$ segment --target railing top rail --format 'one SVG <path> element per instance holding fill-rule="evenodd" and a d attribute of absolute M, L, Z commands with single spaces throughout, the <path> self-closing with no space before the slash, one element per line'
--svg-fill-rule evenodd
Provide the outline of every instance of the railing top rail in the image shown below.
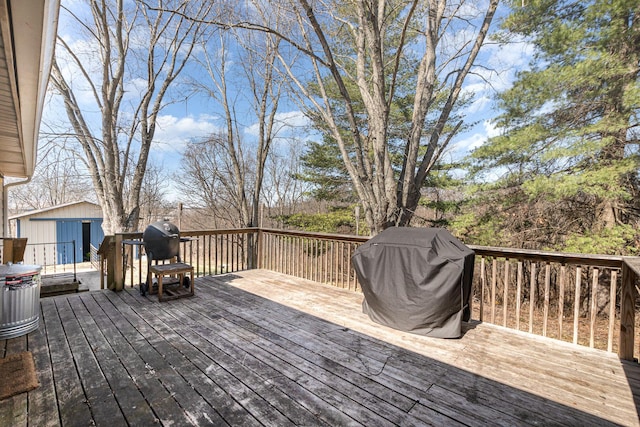
<path fill-rule="evenodd" d="M 139 231 L 135 232 L 131 232 L 115 233 L 115 235 L 121 236 L 123 240 L 130 239 L 142 238 L 142 236 L 143 232 Z M 107 237 L 111 237 L 109 236 L 104 236 Z"/>
<path fill-rule="evenodd" d="M 244 228 L 226 229 L 204 230 L 181 230 L 180 235 L 185 237 L 194 236 L 212 235 L 231 234 L 243 234 L 247 233 L 256 232 L 260 230 L 255 227 L 251 228 Z M 142 239 L 143 233 L 141 230 L 136 232 L 132 232 L 116 233 L 116 235 L 121 236 L 123 240 Z"/>
<path fill-rule="evenodd" d="M 630 270 L 634 272 L 636 276 L 640 277 L 640 257 L 632 257 L 625 256 L 623 259 L 624 263 Z"/>
<path fill-rule="evenodd" d="M 31 246 L 46 245 L 50 245 L 63 244 L 77 242 L 74 240 L 71 240 L 67 241 L 61 241 L 45 242 L 41 242 L 27 243 L 26 246 Z"/>
<path fill-rule="evenodd" d="M 627 257 L 612 255 L 584 254 L 568 253 L 522 249 L 507 248 L 473 245 L 467 245 L 479 255 L 501 258 L 516 259 L 543 262 L 553 262 L 563 264 L 584 265 L 615 268 L 621 268 L 625 263 L 633 269 L 637 269 L 637 273 L 640 277 L 640 257 Z M 229 234 L 241 234 L 257 232 L 314 239 L 339 241 L 344 242 L 363 243 L 370 239 L 370 236 L 360 236 L 326 233 L 310 232 L 253 227 L 246 228 L 203 230 L 184 230 L 179 233 L 186 237 Z M 124 239 L 142 239 L 142 232 L 129 232 L 127 233 L 116 233 Z"/>
<path fill-rule="evenodd" d="M 298 237 L 303 237 L 319 239 L 359 243 L 363 243 L 369 240 L 371 238 L 368 236 L 358 236 L 337 234 L 313 232 L 306 232 L 291 230 L 281 230 L 275 229 L 261 228 L 260 231 L 264 233 L 295 236 Z"/>
<path fill-rule="evenodd" d="M 604 267 L 621 268 L 625 261 L 625 257 L 613 255 L 584 254 L 566 253 L 521 249 L 504 248 L 472 245 L 467 245 L 479 255 L 486 256 L 490 256 L 499 258 L 518 259 L 536 261 L 554 262 L 564 264 L 587 265 Z"/>
<path fill-rule="evenodd" d="M 204 230 L 190 230 L 180 231 L 180 236 L 197 236 L 210 235 L 233 234 L 245 234 L 249 233 L 258 232 L 260 229 L 256 227 L 249 227 L 245 228 L 226 229 Z"/>

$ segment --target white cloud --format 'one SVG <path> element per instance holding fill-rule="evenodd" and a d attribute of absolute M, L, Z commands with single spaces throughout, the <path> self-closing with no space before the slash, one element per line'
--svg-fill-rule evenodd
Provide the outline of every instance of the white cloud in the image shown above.
<path fill-rule="evenodd" d="M 484 129 L 488 138 L 492 138 L 498 136 L 502 133 L 502 128 L 499 127 L 495 125 L 495 123 L 489 120 L 485 120 L 483 124 Z"/>
<path fill-rule="evenodd" d="M 527 67 L 534 52 L 535 47 L 533 44 L 519 40 L 512 40 L 510 43 L 498 45 L 490 45 L 493 47 L 491 56 L 489 60 L 490 65 L 503 68 L 521 69 Z"/>
<path fill-rule="evenodd" d="M 485 45 L 486 63 L 489 68 L 495 71 L 490 81 L 493 88 L 498 91 L 502 91 L 511 87 L 514 80 L 516 72 L 528 69 L 534 50 L 534 45 L 523 41 L 513 40 L 510 43 L 497 45 Z"/>
<path fill-rule="evenodd" d="M 278 113 L 276 114 L 275 123 L 275 135 L 282 136 L 281 132 L 295 131 L 295 129 L 303 128 L 309 124 L 308 119 L 301 111 L 289 111 L 291 112 Z M 259 123 L 255 123 L 245 129 L 245 133 L 254 137 L 259 135 Z"/>
<path fill-rule="evenodd" d="M 489 96 L 483 96 L 479 97 L 476 97 L 472 103 L 472 104 L 468 106 L 465 110 L 467 114 L 476 114 L 482 112 L 486 112 L 492 101 Z"/>
<path fill-rule="evenodd" d="M 465 138 L 456 142 L 453 149 L 457 152 L 462 152 L 469 151 L 469 152 L 485 143 L 487 139 L 486 134 L 478 133 L 473 133 Z"/>
<path fill-rule="evenodd" d="M 212 121 L 210 116 L 192 117 L 194 116 L 178 117 L 171 115 L 162 115 L 157 118 L 157 126 L 154 138 L 154 149 L 166 151 L 181 151 L 184 146 L 192 140 L 205 137 L 220 130 L 220 128 Z"/>
<path fill-rule="evenodd" d="M 149 86 L 147 80 L 137 77 L 135 77 L 125 82 L 124 83 L 125 95 L 127 99 L 138 100 L 144 92 L 147 91 Z"/>
<path fill-rule="evenodd" d="M 485 120 L 482 124 L 482 128 L 464 137 L 463 139 L 457 140 L 453 147 L 453 151 L 462 155 L 465 155 L 486 143 L 488 139 L 500 135 L 501 129 L 498 127 L 490 120 Z"/>

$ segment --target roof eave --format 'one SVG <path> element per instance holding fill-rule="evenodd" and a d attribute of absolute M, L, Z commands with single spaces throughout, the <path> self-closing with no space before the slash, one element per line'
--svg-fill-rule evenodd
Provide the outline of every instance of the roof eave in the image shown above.
<path fill-rule="evenodd" d="M 6 141 L 14 137 L 15 158 L 0 159 L 0 175 L 24 178 L 32 176 L 35 168 L 40 123 L 54 51 L 58 20 L 59 0 L 0 0 L 0 22 L 7 60 L 9 82 L 2 82 L 13 96 L 15 112 L 16 135 L 6 136 Z M 1 140 L 0 144 L 10 144 Z"/>

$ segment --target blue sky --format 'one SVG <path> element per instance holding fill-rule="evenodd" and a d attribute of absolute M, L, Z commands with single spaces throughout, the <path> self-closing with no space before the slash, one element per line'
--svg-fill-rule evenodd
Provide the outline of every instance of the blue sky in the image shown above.
<path fill-rule="evenodd" d="M 464 87 L 465 91 L 474 93 L 474 100 L 464 111 L 468 121 L 476 124 L 453 140 L 446 156 L 453 160 L 461 158 L 486 141 L 488 137 L 496 135 L 498 131 L 490 120 L 499 113 L 495 111 L 493 100 L 496 92 L 510 87 L 516 72 L 526 67 L 531 56 L 531 46 L 524 43 L 515 43 L 507 46 L 489 44 L 484 47 L 478 61 L 484 66 L 477 67 L 467 80 Z M 220 107 L 209 98 L 195 94 L 186 96 L 190 91 L 187 86 L 177 86 L 172 95 L 173 99 L 163 110 L 158 120 L 151 160 L 156 164 L 171 168 L 181 154 L 185 146 L 191 141 L 203 138 L 221 129 L 223 122 Z M 290 104 L 282 108 L 279 114 L 283 127 L 281 131 L 283 136 L 290 133 L 287 124 L 293 129 L 298 129 L 306 123 L 305 118 L 295 105 Z M 69 43 L 81 49 L 88 44 L 77 30 L 77 25 L 69 22 L 65 12 L 61 11 L 59 35 Z M 45 122 L 52 123 L 59 121 L 64 112 L 58 100 L 53 100 L 43 114 Z M 247 111 L 241 132 L 244 139 L 249 141 L 256 135 L 256 124 L 253 114 Z M 89 96 L 81 97 L 81 104 L 90 117 L 97 119 L 97 109 Z M 85 6 L 78 0 L 63 0 L 63 4 L 80 13 Z M 138 82 L 134 80 L 127 82 L 130 93 L 135 93 Z M 181 78 L 186 79 L 193 70 L 186 69 Z M 498 17 L 505 14 L 506 10 L 503 6 L 498 13 Z M 70 75 L 75 72 L 71 69 L 67 69 Z"/>

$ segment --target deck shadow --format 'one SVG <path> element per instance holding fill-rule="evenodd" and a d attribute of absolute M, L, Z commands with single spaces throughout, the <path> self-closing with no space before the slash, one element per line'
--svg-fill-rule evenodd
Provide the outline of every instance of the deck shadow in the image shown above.
<path fill-rule="evenodd" d="M 328 367 L 339 372 L 349 369 L 371 381 L 379 381 L 387 387 L 390 377 L 393 391 L 416 399 L 414 414 L 427 423 L 429 419 L 428 412 L 433 411 L 465 424 L 473 420 L 472 424 L 496 424 L 500 420 L 507 424 L 582 425 L 620 425 L 614 422 L 530 392 L 524 387 L 517 388 L 465 370 L 457 366 L 406 349 L 260 296 L 229 284 L 235 279 L 227 277 L 216 277 L 211 288 L 212 301 L 219 300 L 220 293 L 216 295 L 216 284 L 225 295 L 224 303 L 204 303 L 208 307 L 214 307 L 218 310 L 225 310 L 234 300 L 242 309 L 239 314 L 219 314 L 224 318 L 242 327 L 251 324 L 255 331 L 256 325 L 268 339 L 284 348 L 301 347 L 303 352 L 312 351 L 318 367 L 324 369 Z M 470 322 L 463 325 L 464 333 L 477 327 L 480 322 Z M 251 308 L 260 312 L 258 316 L 249 314 Z M 320 344 L 308 344 L 312 339 L 319 340 Z M 336 358 L 337 347 L 344 356 Z M 260 317 L 265 317 L 264 324 L 260 323 Z M 278 331 L 278 322 L 283 326 Z"/>
<path fill-rule="evenodd" d="M 497 354 L 470 344 L 486 330 L 476 323 L 470 324 L 477 329 L 463 340 L 423 340 L 432 347 L 412 350 L 383 339 L 394 334 L 373 336 L 340 323 L 338 310 L 357 310 L 356 298 L 330 298 L 324 310 L 337 316 L 328 320 L 267 298 L 280 296 L 285 300 L 301 297 L 293 291 L 299 284 L 289 276 L 262 277 L 262 271 L 252 274 L 197 278 L 195 297 L 159 303 L 156 298 L 141 296 L 136 288 L 126 288 L 123 292 L 99 291 L 41 300 L 42 318 L 39 330 L 26 337 L 0 343 L 9 352 L 27 349 L 33 351 L 41 387 L 27 394 L 0 402 L 0 421 L 27 418 L 28 425 L 39 425 L 59 412 L 59 424 L 118 424 L 118 420 L 134 425 L 148 425 L 158 419 L 162 424 L 184 425 L 193 421 L 203 425 L 476 425 L 638 425 L 625 401 L 616 401 L 611 392 L 602 398 L 588 380 L 575 383 L 556 381 L 549 385 L 532 370 L 530 376 L 514 370 L 512 364 L 488 363 L 493 378 L 470 371 L 469 360 L 489 360 Z M 640 371 L 634 364 L 623 365 L 634 393 L 636 409 Z M 266 298 L 236 285 L 242 282 L 263 280 Z M 564 392 L 578 398 L 583 410 L 560 402 Z M 307 304 L 320 304 L 310 293 Z M 478 342 L 492 342 L 498 333 Z M 587 412 L 592 407 L 606 418 Z M 545 360 L 531 360 L 532 364 L 545 364 Z M 474 348 L 471 358 L 465 347 Z M 468 358 L 465 370 L 461 361 Z"/>

